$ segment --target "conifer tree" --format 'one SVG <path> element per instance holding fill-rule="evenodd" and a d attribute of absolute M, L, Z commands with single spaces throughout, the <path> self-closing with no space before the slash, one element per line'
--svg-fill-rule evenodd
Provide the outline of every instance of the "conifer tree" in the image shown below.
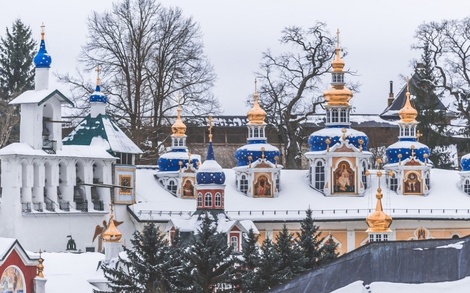
<path fill-rule="evenodd" d="M 301 250 L 303 256 L 304 262 L 304 269 L 311 269 L 317 267 L 318 263 L 317 263 L 322 253 L 323 247 L 322 249 L 321 244 L 324 238 L 321 237 L 321 232 L 317 231 L 319 227 L 315 225 L 312 215 L 312 210 L 309 208 L 306 212 L 306 217 L 300 223 L 300 233 L 297 233 L 297 242 Z"/>
<path fill-rule="evenodd" d="M 263 242 L 261 249 L 259 267 L 255 274 L 253 285 L 253 292 L 262 292 L 275 286 L 280 284 L 284 279 L 280 274 L 279 270 L 280 266 L 280 257 L 270 238 L 268 236 Z"/>
<path fill-rule="evenodd" d="M 328 263 L 337 258 L 339 254 L 337 251 L 338 244 L 333 239 L 332 235 L 329 235 L 329 236 L 324 243 L 321 255 L 319 260 L 318 261 L 318 265 L 322 265 Z"/>
<path fill-rule="evenodd" d="M 258 243 L 259 235 L 255 235 L 252 227 L 244 238 L 242 246 L 242 259 L 240 262 L 240 268 L 238 271 L 241 280 L 237 284 L 240 288 L 242 292 L 254 292 L 254 287 L 256 275 L 256 271 L 258 268 L 260 261 L 260 249 Z"/>
<path fill-rule="evenodd" d="M 451 168 L 452 164 L 449 151 L 445 149 L 450 143 L 450 138 L 444 136 L 445 127 L 447 126 L 445 114 L 445 110 L 439 108 L 440 102 L 435 83 L 436 78 L 433 72 L 432 58 L 428 42 L 423 47 L 423 51 L 420 62 L 415 65 L 415 73 L 411 81 L 412 94 L 415 95 L 414 105 L 418 112 L 417 120 L 419 121 L 418 128 L 421 135 L 418 139 L 429 147 L 431 151 L 429 158 L 437 168 Z"/>
<path fill-rule="evenodd" d="M 180 277 L 186 281 L 185 287 L 179 289 L 184 292 L 212 292 L 217 285 L 230 284 L 231 282 L 230 276 L 232 272 L 234 261 L 232 257 L 232 247 L 227 244 L 227 236 L 217 231 L 217 220 L 210 214 L 201 215 L 201 223 L 197 233 L 183 255 L 183 266 Z"/>
<path fill-rule="evenodd" d="M 303 259 L 300 249 L 296 242 L 292 233 L 290 233 L 285 223 L 280 233 L 276 236 L 276 240 L 275 247 L 279 255 L 279 272 L 283 279 L 283 281 L 290 279 L 304 270 Z"/>
<path fill-rule="evenodd" d="M 11 31 L 6 27 L 6 35 L 0 39 L 0 147 L 2 147 L 10 142 L 18 140 L 19 134 L 19 117 L 16 108 L 7 103 L 26 90 L 34 89 L 34 71 L 33 60 L 35 52 L 36 43 L 32 38 L 31 29 L 23 24 L 19 18 L 13 22 Z"/>
<path fill-rule="evenodd" d="M 127 255 L 127 258 L 119 258 L 118 266 L 111 266 L 105 263 L 102 267 L 105 277 L 109 282 L 109 286 L 113 292 L 126 293 L 143 293 L 172 292 L 170 280 L 173 273 L 170 266 L 170 248 L 162 233 L 156 228 L 154 223 L 150 223 L 145 225 L 142 232 L 136 231 L 133 235 L 133 239 L 131 239 L 132 248 L 123 247 Z"/>

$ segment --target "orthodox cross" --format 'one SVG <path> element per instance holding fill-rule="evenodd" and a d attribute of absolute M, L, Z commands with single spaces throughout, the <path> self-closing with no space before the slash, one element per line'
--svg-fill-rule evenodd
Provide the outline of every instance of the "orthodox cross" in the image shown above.
<path fill-rule="evenodd" d="M 417 138 L 418 143 L 420 139 L 420 137 L 424 136 L 423 135 L 422 132 L 421 134 L 419 130 L 417 130 L 416 136 Z"/>

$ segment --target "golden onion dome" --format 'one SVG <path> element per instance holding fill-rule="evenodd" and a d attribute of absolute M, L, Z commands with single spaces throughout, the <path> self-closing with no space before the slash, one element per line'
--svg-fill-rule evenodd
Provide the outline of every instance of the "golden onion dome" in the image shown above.
<path fill-rule="evenodd" d="M 254 102 L 253 107 L 248 111 L 247 116 L 248 120 L 249 120 L 248 124 L 251 125 L 255 124 L 259 125 L 263 125 L 266 124 L 265 119 L 267 115 L 265 111 L 261 108 L 258 102 L 259 95 L 256 88 L 256 82 L 255 80 L 255 85 Z"/>
<path fill-rule="evenodd" d="M 347 106 L 349 105 L 349 101 L 352 97 L 353 95 L 352 91 L 343 85 L 334 85 L 331 89 L 324 91 L 324 97 L 329 106 Z"/>
<path fill-rule="evenodd" d="M 381 233 L 387 232 L 391 232 L 390 227 L 392 220 L 391 216 L 390 216 L 383 211 L 381 200 L 383 196 L 381 192 L 381 188 L 379 187 L 376 194 L 377 202 L 375 211 L 367 217 L 366 222 L 369 228 L 365 232 L 377 232 Z"/>
<path fill-rule="evenodd" d="M 177 113 L 177 118 L 175 122 L 172 126 L 172 132 L 174 136 L 184 136 L 186 132 L 186 126 L 183 122 L 181 118 L 181 115 L 182 109 L 178 104 Z"/>
<path fill-rule="evenodd" d="M 122 233 L 118 230 L 114 223 L 114 216 L 111 211 L 111 214 L 108 226 L 104 233 L 103 234 L 103 240 L 107 242 L 119 242 L 122 237 Z"/>
<path fill-rule="evenodd" d="M 324 92 L 324 96 L 325 100 L 329 106 L 349 106 L 349 101 L 353 95 L 352 91 L 344 86 L 344 71 L 343 71 L 345 63 L 340 56 L 340 51 L 341 51 L 339 43 L 339 30 L 337 30 L 337 42 L 335 52 L 335 58 L 332 62 L 332 66 L 333 70 L 332 74 L 333 78 L 332 87 Z"/>
<path fill-rule="evenodd" d="M 400 108 L 399 115 L 401 119 L 401 122 L 409 123 L 416 122 L 416 118 L 418 114 L 416 109 L 412 107 L 410 100 L 409 81 L 407 81 L 407 85 L 406 100 L 405 104 L 401 110 Z"/>

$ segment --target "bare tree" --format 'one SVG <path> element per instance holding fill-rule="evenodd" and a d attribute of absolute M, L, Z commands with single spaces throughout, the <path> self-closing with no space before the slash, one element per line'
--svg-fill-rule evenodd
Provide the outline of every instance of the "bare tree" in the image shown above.
<path fill-rule="evenodd" d="M 318 106 L 325 102 L 320 91 L 321 79 L 331 66 L 331 60 L 334 55 L 335 43 L 326 28 L 325 23 L 317 22 L 313 27 L 306 29 L 299 27 L 287 27 L 282 31 L 281 44 L 289 46 L 289 51 L 276 56 L 269 50 L 263 54 L 260 70 L 257 75 L 262 84 L 260 91 L 262 98 L 260 102 L 268 114 L 267 121 L 277 129 L 279 138 L 284 146 L 284 164 L 287 169 L 296 169 L 300 168 L 301 150 L 301 145 L 305 138 L 302 132 L 301 123 L 306 120 L 307 116 L 315 112 Z"/>
<path fill-rule="evenodd" d="M 78 61 L 84 66 L 84 70 L 91 70 L 99 64 L 102 69 L 102 89 L 108 96 L 109 103 L 108 112 L 121 125 L 127 127 L 136 142 L 145 144 L 152 140 L 155 150 L 156 135 L 169 116 L 174 116 L 178 101 L 185 106 L 184 111 L 197 115 L 206 114 L 210 112 L 218 113 L 219 104 L 210 91 L 215 79 L 213 68 L 204 54 L 202 39 L 199 27 L 191 18 L 185 18 L 179 8 L 166 8 L 152 0 L 123 0 L 114 4 L 111 12 L 93 13 L 88 20 L 89 34 L 87 42 Z M 83 99 L 93 87 L 87 84 L 81 75 L 74 77 L 65 74 L 59 79 L 71 84 L 76 91 L 77 98 Z"/>
<path fill-rule="evenodd" d="M 468 17 L 461 20 L 444 20 L 440 22 L 434 22 L 424 23 L 419 26 L 415 35 L 417 42 L 412 48 L 423 51 L 426 50 L 430 57 L 430 62 L 433 69 L 433 73 L 436 78 L 433 82 L 437 90 L 443 90 L 454 97 L 454 104 L 461 118 L 463 118 L 466 124 L 459 134 L 467 136 L 470 136 L 470 78 L 469 74 L 470 58 L 470 18 Z"/>

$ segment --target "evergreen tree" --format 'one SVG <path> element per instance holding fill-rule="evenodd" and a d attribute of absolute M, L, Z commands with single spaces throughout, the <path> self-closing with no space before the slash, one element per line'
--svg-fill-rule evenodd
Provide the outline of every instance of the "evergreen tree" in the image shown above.
<path fill-rule="evenodd" d="M 184 292 L 212 292 L 217 285 L 230 284 L 231 280 L 230 277 L 233 269 L 234 261 L 232 257 L 232 247 L 227 244 L 227 236 L 217 231 L 217 220 L 210 214 L 201 215 L 202 220 L 197 234 L 193 236 L 193 240 L 183 254 L 183 266 L 180 276 L 186 283 L 184 287 L 179 289 Z"/>
<path fill-rule="evenodd" d="M 7 26 L 5 37 L 0 38 L 0 148 L 13 141 L 17 141 L 19 137 L 19 116 L 16 108 L 7 103 L 26 90 L 34 89 L 34 68 L 33 61 L 36 44 L 32 37 L 31 29 L 23 24 L 18 18 L 12 25 L 11 32 Z"/>
<path fill-rule="evenodd" d="M 259 235 L 255 235 L 251 228 L 246 236 L 245 234 L 244 240 L 242 244 L 242 258 L 238 272 L 240 276 L 240 282 L 235 284 L 241 289 L 241 292 L 254 292 L 254 287 L 256 275 L 256 271 L 258 268 L 260 261 L 260 249 L 258 243 Z"/>
<path fill-rule="evenodd" d="M 445 137 L 444 133 L 446 125 L 446 110 L 439 109 L 440 101 L 440 94 L 436 94 L 436 78 L 433 72 L 434 68 L 432 64 L 432 58 L 428 42 L 423 47 L 423 53 L 421 57 L 421 61 L 415 66 L 415 73 L 410 82 L 412 92 L 416 97 L 414 103 L 415 108 L 418 112 L 417 120 L 419 121 L 418 128 L 421 137 L 417 138 L 429 147 L 431 152 L 429 158 L 438 168 L 446 168 L 448 169 L 452 167 L 452 163 L 449 150 L 446 149 L 450 143 L 449 137 Z"/>
<path fill-rule="evenodd" d="M 300 233 L 297 233 L 297 242 L 300 248 L 303 255 L 305 269 L 311 269 L 317 267 L 319 259 L 322 253 L 323 247 L 322 249 L 321 244 L 324 238 L 321 237 L 321 232 L 317 231 L 319 227 L 315 225 L 312 216 L 312 210 L 309 208 L 306 212 L 306 217 L 300 223 Z"/>
<path fill-rule="evenodd" d="M 299 247 L 294 239 L 293 234 L 289 232 L 285 223 L 280 233 L 276 236 L 276 240 L 275 247 L 279 255 L 280 260 L 279 265 L 279 272 L 283 280 L 284 281 L 290 279 L 304 270 L 303 267 L 304 267 L 303 263 L 304 261 Z"/>
<path fill-rule="evenodd" d="M 337 251 L 338 244 L 333 239 L 332 235 L 329 235 L 328 239 L 325 241 L 320 258 L 318 261 L 318 265 L 322 265 L 328 263 L 337 258 L 339 254 Z"/>
<path fill-rule="evenodd" d="M 255 276 L 252 287 L 254 292 L 262 292 L 275 286 L 281 283 L 285 280 L 281 275 L 279 271 L 280 267 L 280 258 L 279 254 L 276 249 L 269 237 L 267 237 L 263 242 L 261 249 L 259 267 L 255 274 Z"/>
<path fill-rule="evenodd" d="M 127 258 L 119 258 L 118 265 L 114 267 L 106 263 L 102 265 L 105 277 L 109 282 L 109 286 L 113 292 L 126 293 L 143 293 L 172 292 L 171 278 L 174 272 L 170 266 L 171 252 L 168 243 L 153 222 L 145 225 L 142 232 L 136 231 L 133 235 L 132 244 L 131 248 L 123 247 L 127 255 Z"/>

